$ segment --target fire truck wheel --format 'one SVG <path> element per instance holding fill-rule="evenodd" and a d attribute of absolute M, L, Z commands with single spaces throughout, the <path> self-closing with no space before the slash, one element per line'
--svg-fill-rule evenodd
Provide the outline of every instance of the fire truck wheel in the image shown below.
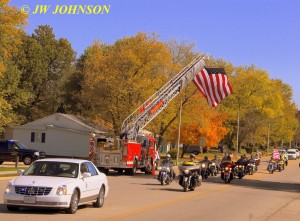
<path fill-rule="evenodd" d="M 130 175 L 134 176 L 136 174 L 137 168 L 137 163 L 138 162 L 134 161 L 133 166 L 134 167 L 128 170 L 130 170 L 129 174 L 130 172 Z"/>

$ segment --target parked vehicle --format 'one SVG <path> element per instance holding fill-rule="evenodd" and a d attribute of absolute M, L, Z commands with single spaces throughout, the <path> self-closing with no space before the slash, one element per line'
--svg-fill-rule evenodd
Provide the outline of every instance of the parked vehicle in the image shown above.
<path fill-rule="evenodd" d="M 159 172 L 159 174 L 158 179 L 161 184 L 162 185 L 166 185 L 170 184 L 173 180 L 173 175 L 171 173 L 171 167 L 170 163 L 165 163 L 167 164 L 163 164 L 157 168 Z"/>
<path fill-rule="evenodd" d="M 289 161 L 290 159 L 295 160 L 298 158 L 297 153 L 298 152 L 294 149 L 289 149 L 287 150 L 288 156 Z"/>
<path fill-rule="evenodd" d="M 24 163 L 25 165 L 29 165 L 36 160 L 45 158 L 45 152 L 27 148 L 24 144 L 17 140 L 1 140 L 0 143 L 0 166 L 4 161 L 15 162 L 17 158 L 17 156 L 19 161 Z"/>
<path fill-rule="evenodd" d="M 190 162 L 186 162 L 181 166 L 178 167 L 180 173 L 178 177 L 179 181 L 179 185 L 183 187 L 184 192 L 187 192 L 188 190 L 193 191 L 196 187 L 201 185 L 201 177 L 199 173 L 200 166 L 201 165 Z"/>
<path fill-rule="evenodd" d="M 18 171 L 21 175 L 8 183 L 4 195 L 4 204 L 6 204 L 8 210 L 13 211 L 19 210 L 20 207 L 58 208 L 61 209 L 65 209 L 66 213 L 72 214 L 77 212 L 78 206 L 83 204 L 92 203 L 94 207 L 102 207 L 104 203 L 104 199 L 108 194 L 109 188 L 106 175 L 98 171 L 92 162 L 86 160 L 72 159 L 44 159 L 35 161 L 24 173 L 23 169 Z"/>
<path fill-rule="evenodd" d="M 201 151 L 200 146 L 188 146 L 185 151 L 185 153 L 191 153 L 195 155 L 199 155 L 197 154 L 201 153 Z"/>
<path fill-rule="evenodd" d="M 222 162 L 220 166 L 221 168 L 221 179 L 225 181 L 225 183 L 230 183 L 234 178 L 234 170 L 235 164 L 232 162 Z"/>

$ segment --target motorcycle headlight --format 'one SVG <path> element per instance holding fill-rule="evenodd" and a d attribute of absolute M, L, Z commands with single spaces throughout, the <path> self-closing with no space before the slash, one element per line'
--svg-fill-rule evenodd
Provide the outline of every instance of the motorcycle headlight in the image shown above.
<path fill-rule="evenodd" d="M 201 165 L 203 169 L 204 168 L 207 166 L 204 164 Z"/>
<path fill-rule="evenodd" d="M 34 152 L 34 155 L 39 156 L 40 155 L 39 152 Z"/>
<path fill-rule="evenodd" d="M 225 166 L 225 170 L 228 170 L 230 168 L 226 167 Z"/>
<path fill-rule="evenodd" d="M 160 166 L 156 168 L 158 169 L 156 170 L 161 171 L 162 167 Z"/>
<path fill-rule="evenodd" d="M 215 163 L 212 163 L 212 166 L 215 166 Z"/>
<path fill-rule="evenodd" d="M 189 174 L 190 170 L 186 170 L 188 169 L 182 171 L 187 175 Z"/>
<path fill-rule="evenodd" d="M 67 186 L 65 185 L 61 185 L 63 186 L 59 186 L 57 189 L 56 194 L 59 196 L 66 195 L 67 193 Z"/>
<path fill-rule="evenodd" d="M 170 168 L 168 167 L 166 168 L 167 172 L 170 172 Z"/>
<path fill-rule="evenodd" d="M 242 165 L 239 165 L 239 168 L 242 168 Z"/>
<path fill-rule="evenodd" d="M 12 187 L 13 187 L 11 183 L 9 183 L 6 187 L 5 193 L 6 192 L 7 193 L 11 193 L 12 189 Z"/>

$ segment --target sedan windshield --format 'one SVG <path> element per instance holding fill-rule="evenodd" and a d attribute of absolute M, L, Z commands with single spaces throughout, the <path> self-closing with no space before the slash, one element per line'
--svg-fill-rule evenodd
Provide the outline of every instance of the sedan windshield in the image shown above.
<path fill-rule="evenodd" d="M 23 175 L 26 176 L 44 176 L 61 177 L 65 177 L 76 178 L 78 175 L 78 170 L 79 166 L 77 163 L 61 162 L 45 161 L 41 161 L 39 162 L 35 162 L 25 171 Z"/>

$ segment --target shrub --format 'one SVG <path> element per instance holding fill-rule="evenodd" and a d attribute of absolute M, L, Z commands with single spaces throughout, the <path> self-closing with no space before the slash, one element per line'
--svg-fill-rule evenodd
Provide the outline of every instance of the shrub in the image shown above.
<path fill-rule="evenodd" d="M 176 159 L 177 157 L 177 149 L 176 148 L 172 148 L 171 150 L 170 148 L 170 152 L 169 150 L 167 154 L 171 154 L 170 155 L 172 159 Z"/>

